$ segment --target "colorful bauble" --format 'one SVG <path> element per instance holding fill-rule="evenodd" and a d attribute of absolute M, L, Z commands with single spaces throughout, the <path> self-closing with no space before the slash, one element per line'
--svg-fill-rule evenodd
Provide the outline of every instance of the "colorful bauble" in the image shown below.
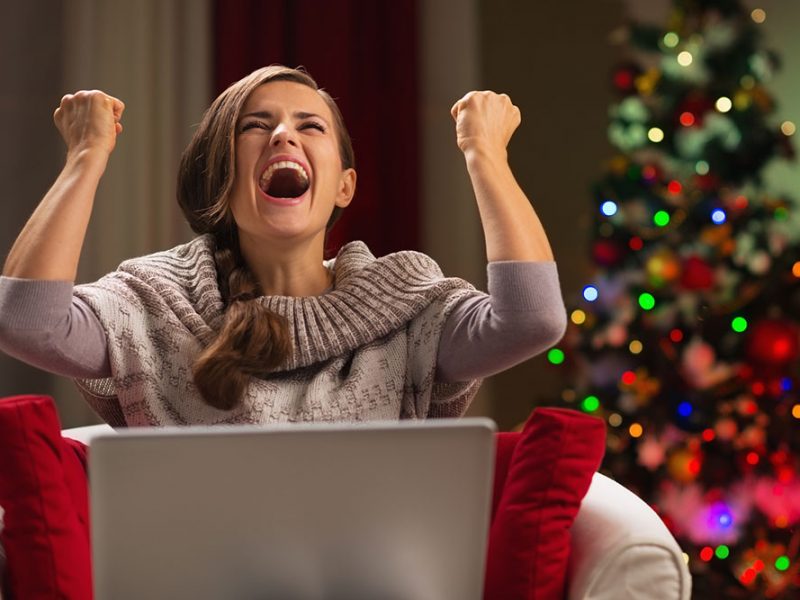
<path fill-rule="evenodd" d="M 615 68 L 612 75 L 612 80 L 614 88 L 621 93 L 628 94 L 636 92 L 636 80 L 642 73 L 642 69 L 635 63 L 631 62 L 629 63 L 624 63 Z"/>
<path fill-rule="evenodd" d="M 684 448 L 676 450 L 670 454 L 667 460 L 667 469 L 672 479 L 682 483 L 690 483 L 694 481 L 701 471 L 702 463 L 700 456 Z"/>
<path fill-rule="evenodd" d="M 683 260 L 680 282 L 683 288 L 689 290 L 701 290 L 710 289 L 714 284 L 714 273 L 708 262 L 697 256 L 690 256 Z"/>
<path fill-rule="evenodd" d="M 785 365 L 796 359 L 800 350 L 800 331 L 795 323 L 787 320 L 777 319 L 763 319 L 752 326 L 746 344 L 747 356 L 755 362 L 771 365 Z"/>
<path fill-rule="evenodd" d="M 675 117 L 676 122 L 676 126 L 702 126 L 705 115 L 714 108 L 714 100 L 704 95 L 695 94 L 688 97 L 677 106 Z M 691 122 L 687 119 L 687 115 L 691 115 Z"/>
<path fill-rule="evenodd" d="M 718 189 L 721 184 L 720 178 L 715 173 L 708 173 L 701 175 L 696 175 L 693 179 L 695 187 L 704 192 L 710 192 Z"/>
<path fill-rule="evenodd" d="M 604 267 L 612 267 L 618 265 L 622 260 L 627 252 L 625 247 L 615 240 L 607 238 L 602 238 L 595 240 L 592 246 L 592 256 L 595 263 Z"/>
<path fill-rule="evenodd" d="M 660 287 L 668 283 L 675 281 L 681 274 L 681 265 L 679 260 L 673 251 L 666 247 L 658 250 L 651 255 L 647 260 L 645 266 L 649 282 L 656 287 Z"/>

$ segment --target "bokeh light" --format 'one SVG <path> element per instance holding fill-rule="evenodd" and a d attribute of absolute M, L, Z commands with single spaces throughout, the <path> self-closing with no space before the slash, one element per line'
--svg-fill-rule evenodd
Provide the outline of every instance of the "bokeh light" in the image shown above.
<path fill-rule="evenodd" d="M 657 127 L 653 127 L 649 129 L 647 136 L 650 141 L 656 143 L 663 141 L 665 135 L 663 130 Z"/>
<path fill-rule="evenodd" d="M 655 225 L 660 227 L 664 227 L 669 224 L 670 220 L 670 216 L 668 212 L 663 210 L 660 210 L 655 213 L 653 217 L 653 221 Z"/>
<path fill-rule="evenodd" d="M 599 408 L 600 404 L 599 399 L 593 395 L 589 395 L 582 400 L 581 407 L 585 412 L 595 412 Z"/>
<path fill-rule="evenodd" d="M 681 183 L 675 180 L 669 182 L 667 186 L 669 192 L 673 194 L 677 194 L 681 193 L 682 189 Z"/>
<path fill-rule="evenodd" d="M 747 320 L 744 317 L 738 316 L 733 319 L 731 323 L 731 328 L 738 333 L 742 333 L 747 330 L 748 324 Z"/>
<path fill-rule="evenodd" d="M 638 297 L 638 302 L 641 308 L 645 310 L 652 310 L 655 306 L 655 299 L 652 294 L 645 292 Z"/>
<path fill-rule="evenodd" d="M 563 363 L 565 359 L 565 354 L 561 349 L 557 348 L 551 348 L 547 354 L 547 358 L 550 363 L 555 365 L 559 365 Z"/>
<path fill-rule="evenodd" d="M 730 111 L 733 105 L 731 99 L 726 96 L 722 96 L 717 99 L 715 105 L 716 109 L 721 113 L 726 113 Z"/>
<path fill-rule="evenodd" d="M 724 210 L 718 208 L 713 210 L 711 214 L 711 218 L 714 223 L 719 225 L 724 224 L 727 219 L 727 216 Z"/>
<path fill-rule="evenodd" d="M 664 47 L 671 48 L 676 48 L 680 41 L 678 34 L 674 32 L 669 32 L 664 35 L 663 40 Z"/>
<path fill-rule="evenodd" d="M 606 216 L 612 216 L 617 213 L 618 207 L 616 203 L 610 200 L 606 200 L 601 206 L 601 212 Z"/>

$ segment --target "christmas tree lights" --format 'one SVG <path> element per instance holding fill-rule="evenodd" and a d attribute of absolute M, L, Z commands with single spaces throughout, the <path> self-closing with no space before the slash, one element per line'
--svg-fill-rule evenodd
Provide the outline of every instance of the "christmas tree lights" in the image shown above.
<path fill-rule="evenodd" d="M 612 72 L 611 83 L 618 97 L 609 111 L 608 137 L 618 151 L 592 190 L 596 206 L 591 250 L 595 271 L 570 310 L 569 334 L 549 362 L 571 382 L 563 394 L 564 403 L 605 419 L 609 429 L 605 470 L 652 505 L 684 547 L 698 598 L 800 598 L 800 394 L 800 207 L 794 199 L 771 191 L 761 172 L 770 160 L 794 158 L 791 139 L 797 130 L 792 120 L 780 119 L 768 83 L 779 66 L 778 55 L 763 46 L 761 23 L 768 17 L 763 9 L 744 6 L 739 0 L 675 0 L 672 15 L 663 26 L 633 23 L 614 34 L 630 53 Z"/>

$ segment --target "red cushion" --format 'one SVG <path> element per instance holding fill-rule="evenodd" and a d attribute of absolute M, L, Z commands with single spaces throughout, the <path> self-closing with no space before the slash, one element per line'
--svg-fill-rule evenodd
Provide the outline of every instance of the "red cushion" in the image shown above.
<path fill-rule="evenodd" d="M 519 432 L 498 432 L 495 438 L 496 444 L 494 476 L 493 499 L 491 518 L 493 522 L 502 493 L 506 480 L 512 457 L 520 436 Z"/>
<path fill-rule="evenodd" d="M 485 600 L 563 600 L 570 543 L 570 528 L 602 458 L 605 446 L 605 428 L 602 420 L 574 411 L 552 408 L 541 408 L 534 411 L 517 440 L 490 529 L 484 596 Z M 513 434 L 498 437 L 498 451 L 501 442 L 506 450 L 498 452 L 498 457 L 507 453 Z"/>
<path fill-rule="evenodd" d="M 69 443 L 62 440 L 60 423 L 52 399 L 44 396 L 19 396 L 0 400 L 0 504 L 5 510 L 3 531 L 0 535 L 7 557 L 5 588 L 9 596 L 18 599 L 60 598 L 85 600 L 92 597 L 91 572 L 88 527 L 88 509 L 85 467 L 79 454 L 83 451 L 78 442 Z"/>

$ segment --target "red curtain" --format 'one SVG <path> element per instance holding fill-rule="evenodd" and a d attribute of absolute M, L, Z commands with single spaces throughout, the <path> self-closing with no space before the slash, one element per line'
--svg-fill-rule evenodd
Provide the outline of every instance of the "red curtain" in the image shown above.
<path fill-rule="evenodd" d="M 342 243 L 355 239 L 364 240 L 377 256 L 403 249 L 418 249 L 419 234 L 418 217 L 419 210 L 417 25 L 416 0 L 214 0 L 215 82 L 218 93 L 234 81 L 261 66 L 278 63 L 294 67 L 302 65 L 338 102 L 353 140 L 358 178 L 355 198 L 329 236 L 329 250 L 335 251 Z"/>

